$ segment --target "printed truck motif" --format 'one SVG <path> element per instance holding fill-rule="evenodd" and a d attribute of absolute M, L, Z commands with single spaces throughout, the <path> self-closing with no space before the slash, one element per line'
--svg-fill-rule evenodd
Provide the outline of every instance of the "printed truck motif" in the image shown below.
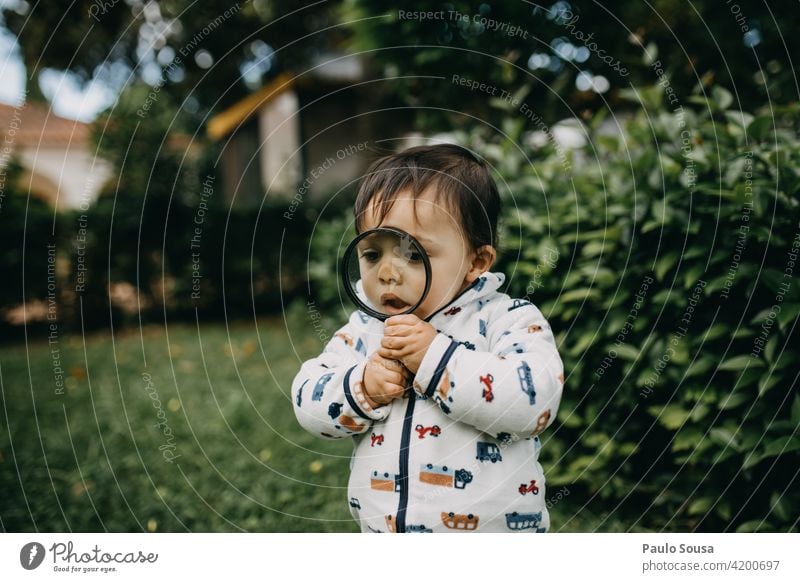
<path fill-rule="evenodd" d="M 400 476 L 396 474 L 391 474 L 387 472 L 380 473 L 376 470 L 372 473 L 370 486 L 373 489 L 381 491 L 395 492 L 399 492 L 401 487 Z"/>
<path fill-rule="evenodd" d="M 454 470 L 445 466 L 440 466 L 427 463 L 429 464 L 422 464 L 420 470 L 420 481 L 428 484 L 448 487 L 452 487 L 458 489 L 464 489 L 473 479 L 472 473 L 465 469 L 460 469 Z"/>
<path fill-rule="evenodd" d="M 499 446 L 493 443 L 487 442 L 477 442 L 477 454 L 476 458 L 482 462 L 488 460 L 494 463 L 502 460 Z"/>

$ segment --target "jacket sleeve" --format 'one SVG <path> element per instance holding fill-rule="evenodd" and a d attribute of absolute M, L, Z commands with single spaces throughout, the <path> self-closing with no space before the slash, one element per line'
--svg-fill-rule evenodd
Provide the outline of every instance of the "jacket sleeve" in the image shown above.
<path fill-rule="evenodd" d="M 467 423 L 484 432 L 494 435 L 509 433 L 520 438 L 538 435 L 555 420 L 563 389 L 563 365 L 557 350 L 552 330 L 539 309 L 528 301 L 509 299 L 498 304 L 486 328 L 489 351 L 475 351 L 440 332 L 435 338 L 422 361 L 415 378 L 414 388 L 421 394 L 433 399 L 443 411 L 456 421 Z"/>
<path fill-rule="evenodd" d="M 367 327 L 360 319 L 365 316 L 357 311 L 352 314 L 348 323 L 337 331 L 319 356 L 304 362 L 292 383 L 291 393 L 295 414 L 301 426 L 311 433 L 326 439 L 337 439 L 366 432 L 374 421 L 384 419 L 388 411 L 386 405 L 373 409 L 367 404 L 363 390 L 363 375 L 368 358 L 366 353 Z"/>

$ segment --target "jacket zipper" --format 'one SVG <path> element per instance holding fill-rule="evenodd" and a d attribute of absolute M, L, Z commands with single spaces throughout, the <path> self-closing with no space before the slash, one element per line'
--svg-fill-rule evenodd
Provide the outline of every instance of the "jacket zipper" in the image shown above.
<path fill-rule="evenodd" d="M 409 384 L 410 394 L 405 414 L 401 438 L 399 465 L 399 474 L 400 496 L 395 522 L 395 533 L 406 533 L 406 517 L 409 493 L 409 462 L 411 433 L 413 421 L 413 415 L 416 399 L 416 394 L 411 386 L 413 382 L 413 377 Z M 477 283 L 477 278 L 470 286 L 465 289 L 444 306 L 424 319 L 428 323 L 436 315 L 451 305 L 465 293 L 474 287 Z"/>
<path fill-rule="evenodd" d="M 400 496 L 398 509 L 396 517 L 396 533 L 405 533 L 406 529 L 406 515 L 409 492 L 409 471 L 410 437 L 413 415 L 416 399 L 416 394 L 412 392 L 409 396 L 409 401 L 406 408 L 402 434 L 401 438 L 400 457 Z"/>

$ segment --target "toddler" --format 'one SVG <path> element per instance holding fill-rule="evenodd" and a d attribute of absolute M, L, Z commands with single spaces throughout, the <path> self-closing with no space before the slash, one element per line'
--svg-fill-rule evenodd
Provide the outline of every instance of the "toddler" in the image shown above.
<path fill-rule="evenodd" d="M 381 226 L 399 228 L 416 238 L 429 256 L 432 276 L 429 294 L 412 314 L 393 315 L 383 322 L 357 309 L 316 358 L 304 362 L 291 387 L 297 421 L 311 433 L 327 439 L 353 438 L 348 489 L 350 510 L 364 532 L 546 532 L 549 527 L 543 470 L 538 461 L 541 433 L 555 419 L 563 388 L 563 368 L 551 328 L 536 305 L 498 292 L 506 275 L 489 271 L 496 258 L 496 233 L 500 202 L 497 187 L 484 164 L 462 147 L 447 144 L 412 148 L 375 161 L 362 181 L 354 207 L 357 232 Z M 406 288 L 390 257 L 371 276 L 358 282 L 357 291 L 362 300 L 384 312 L 415 304 L 419 289 Z M 378 304 L 388 291 L 393 295 L 385 310 Z"/>

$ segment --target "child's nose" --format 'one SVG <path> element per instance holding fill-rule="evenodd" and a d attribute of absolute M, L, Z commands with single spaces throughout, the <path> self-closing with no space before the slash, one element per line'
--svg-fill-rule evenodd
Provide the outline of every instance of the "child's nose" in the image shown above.
<path fill-rule="evenodd" d="M 401 270 L 395 263 L 394 259 L 390 257 L 382 260 L 378 273 L 379 279 L 382 283 L 387 284 L 391 283 L 398 284 L 402 282 Z"/>

